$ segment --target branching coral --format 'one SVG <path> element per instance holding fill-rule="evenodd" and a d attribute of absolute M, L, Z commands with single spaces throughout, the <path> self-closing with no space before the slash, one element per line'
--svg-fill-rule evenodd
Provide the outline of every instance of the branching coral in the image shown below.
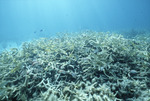
<path fill-rule="evenodd" d="M 29 43 L 24 43 L 21 50 L 14 48 L 9 51 L 5 51 L 0 54 L 0 79 L 1 77 L 0 86 L 0 100 L 8 100 L 37 101 L 98 101 L 119 101 L 133 100 L 148 99 L 150 95 L 145 93 L 149 92 L 150 86 L 149 78 L 150 76 L 150 66 L 149 41 L 148 37 L 145 41 L 140 41 L 138 36 L 133 39 L 125 39 L 122 35 L 106 33 L 102 32 L 92 32 L 82 32 L 75 36 L 62 36 L 58 38 L 44 38 L 37 40 L 35 40 Z"/>

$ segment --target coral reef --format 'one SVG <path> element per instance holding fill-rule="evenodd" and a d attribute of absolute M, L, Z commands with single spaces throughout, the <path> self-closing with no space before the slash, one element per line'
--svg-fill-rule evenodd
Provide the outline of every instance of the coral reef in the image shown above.
<path fill-rule="evenodd" d="M 89 32 L 74 33 L 73 32 L 74 36 L 70 35 L 65 35 L 54 38 L 43 38 L 30 42 L 26 42 L 23 44 L 21 49 L 13 48 L 9 51 L 3 51 L 0 55 L 0 100 L 3 101 L 7 100 L 8 101 L 16 100 L 21 101 L 135 101 L 150 101 L 150 47 L 149 43 L 150 41 L 150 37 L 138 36 L 131 39 L 126 39 L 121 35 L 113 33 L 95 32 Z"/>

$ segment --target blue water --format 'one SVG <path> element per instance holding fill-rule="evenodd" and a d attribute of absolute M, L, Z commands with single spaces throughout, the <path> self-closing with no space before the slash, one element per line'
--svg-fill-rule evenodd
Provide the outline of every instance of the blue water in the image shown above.
<path fill-rule="evenodd" d="M 7 43 L 15 43 L 12 45 L 16 46 L 22 42 L 23 41 L 25 41 L 40 37 L 51 36 L 53 36 L 57 34 L 55 33 L 62 32 L 76 32 L 85 30 L 104 31 L 112 31 L 132 29 L 150 29 L 150 0 L 0 0 L 0 43 L 2 44 L 0 48 L 5 48 L 7 45 Z"/>

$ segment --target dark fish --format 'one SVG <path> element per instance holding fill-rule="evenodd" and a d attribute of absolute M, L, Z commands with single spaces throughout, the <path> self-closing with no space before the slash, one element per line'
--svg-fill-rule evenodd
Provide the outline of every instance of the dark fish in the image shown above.
<path fill-rule="evenodd" d="M 40 32 L 43 32 L 43 29 L 41 29 Z"/>

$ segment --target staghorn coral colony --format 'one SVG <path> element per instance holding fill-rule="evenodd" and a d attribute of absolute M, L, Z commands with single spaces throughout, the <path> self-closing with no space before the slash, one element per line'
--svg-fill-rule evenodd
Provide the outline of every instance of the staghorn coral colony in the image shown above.
<path fill-rule="evenodd" d="M 54 38 L 43 38 L 30 42 L 26 42 L 23 44 L 21 49 L 13 48 L 9 51 L 5 51 L 0 54 L 0 101 L 15 101 L 13 100 L 21 101 L 136 101 L 150 101 L 150 37 L 144 36 L 137 36 L 132 39 L 126 39 L 121 35 L 111 33 L 97 32 L 92 32 L 82 32 L 78 34 L 72 33 L 76 36 L 67 35 Z"/>

